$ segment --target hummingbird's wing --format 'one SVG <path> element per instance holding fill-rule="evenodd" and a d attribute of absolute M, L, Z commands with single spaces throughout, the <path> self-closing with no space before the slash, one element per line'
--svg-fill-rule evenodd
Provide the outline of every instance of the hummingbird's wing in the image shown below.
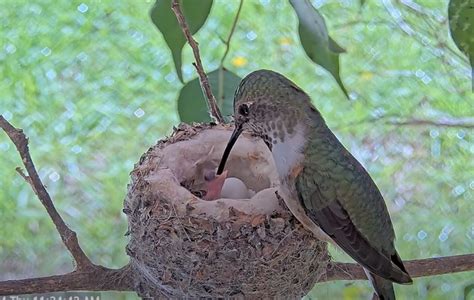
<path fill-rule="evenodd" d="M 379 276 L 400 283 L 408 283 L 412 282 L 411 278 L 406 272 L 395 250 L 395 255 L 390 256 L 385 254 L 379 249 L 373 246 L 368 240 L 358 229 L 351 219 L 349 214 L 338 199 L 328 200 L 318 183 L 311 179 L 311 186 L 308 190 L 308 185 L 303 172 L 296 179 L 296 189 L 300 202 L 305 209 L 309 217 L 340 247 L 357 262 L 370 271 Z M 324 185 L 324 190 L 328 189 L 328 185 Z"/>

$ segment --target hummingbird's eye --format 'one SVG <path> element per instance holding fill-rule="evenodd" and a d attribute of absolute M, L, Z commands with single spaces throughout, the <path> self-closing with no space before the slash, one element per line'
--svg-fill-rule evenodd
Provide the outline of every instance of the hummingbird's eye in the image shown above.
<path fill-rule="evenodd" d="M 238 109 L 239 114 L 245 117 L 248 116 L 249 112 L 249 106 L 245 103 L 243 104 L 241 104 Z"/>

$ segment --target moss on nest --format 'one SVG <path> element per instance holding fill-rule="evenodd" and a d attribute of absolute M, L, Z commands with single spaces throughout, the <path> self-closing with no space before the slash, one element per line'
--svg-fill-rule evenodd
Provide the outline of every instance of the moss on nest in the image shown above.
<path fill-rule="evenodd" d="M 134 282 L 140 297 L 191 297 L 223 297 L 266 298 L 270 297 L 299 298 L 306 294 L 321 277 L 325 276 L 329 258 L 325 243 L 318 240 L 309 232 L 302 227 L 275 195 L 278 182 L 271 154 L 261 140 L 248 136 L 241 137 L 236 145 L 228 165 L 230 176 L 238 177 L 258 193 L 250 199 L 218 199 L 214 201 L 205 201 L 192 194 L 188 189 L 198 189 L 202 183 L 201 164 L 217 165 L 232 128 L 223 126 L 197 125 L 180 125 L 170 138 L 160 141 L 143 155 L 131 174 L 132 180 L 128 187 L 128 193 L 124 203 L 124 212 L 128 215 L 130 240 L 127 249 L 135 275 Z"/>

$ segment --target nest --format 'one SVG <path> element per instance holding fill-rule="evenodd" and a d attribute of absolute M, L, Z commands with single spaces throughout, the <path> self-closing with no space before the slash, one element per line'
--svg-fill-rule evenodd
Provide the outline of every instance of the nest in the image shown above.
<path fill-rule="evenodd" d="M 134 287 L 141 297 L 170 298 L 226 297 L 249 298 L 267 298 L 272 297 L 299 298 L 307 294 L 316 282 L 325 275 L 329 259 L 325 243 L 320 241 L 301 226 L 275 194 L 278 184 L 278 176 L 269 150 L 259 138 L 243 135 L 235 145 L 226 167 L 230 176 L 240 178 L 255 194 L 249 199 L 219 199 L 212 201 L 201 200 L 199 193 L 203 188 L 202 168 L 217 166 L 232 129 L 226 126 L 210 125 L 180 125 L 169 139 L 160 141 L 143 155 L 132 172 L 127 196 L 124 203 L 124 211 L 128 217 L 130 241 L 126 248 L 134 274 Z"/>

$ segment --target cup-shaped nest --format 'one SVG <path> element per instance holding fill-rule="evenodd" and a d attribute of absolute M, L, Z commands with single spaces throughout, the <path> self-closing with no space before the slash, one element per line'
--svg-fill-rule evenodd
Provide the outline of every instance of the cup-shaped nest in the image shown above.
<path fill-rule="evenodd" d="M 205 190 L 204 169 L 214 169 L 217 165 L 232 131 L 230 127 L 218 125 L 179 125 L 170 138 L 160 141 L 143 155 L 131 174 L 131 181 L 124 204 L 124 211 L 128 217 L 130 240 L 126 248 L 135 277 L 134 281 L 135 287 L 141 297 L 175 298 L 220 297 L 266 298 L 271 297 L 295 298 L 304 296 L 321 277 L 325 276 L 329 258 L 326 245 L 301 226 L 275 194 L 279 184 L 278 177 L 270 151 L 261 139 L 244 133 L 233 148 L 227 164 L 228 177 L 237 177 L 246 185 L 253 196 L 248 199 L 232 199 L 224 198 L 208 201 L 199 198 Z"/>

